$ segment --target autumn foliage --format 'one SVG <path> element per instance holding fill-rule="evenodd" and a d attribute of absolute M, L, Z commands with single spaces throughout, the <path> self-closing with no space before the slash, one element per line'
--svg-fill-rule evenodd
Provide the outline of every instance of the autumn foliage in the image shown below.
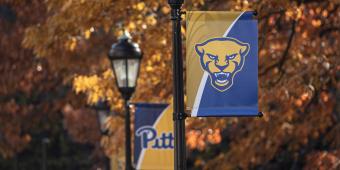
<path fill-rule="evenodd" d="M 0 153 L 4 159 L 11 159 L 29 147 L 39 133 L 46 132 L 53 132 L 54 127 L 64 121 L 66 130 L 74 142 L 94 145 L 93 155 L 100 155 L 100 148 L 104 146 L 106 155 L 122 155 L 124 134 L 122 112 L 123 103 L 114 82 L 114 78 L 106 55 L 111 44 L 116 41 L 123 27 L 131 33 L 135 42 L 139 43 L 144 54 L 137 89 L 132 102 L 170 102 L 172 97 L 171 27 L 169 17 L 170 10 L 167 1 L 141 0 L 97 0 L 32 0 L 28 1 L 16 0 L 0 0 L 0 122 Z M 192 169 L 327 169 L 340 169 L 340 162 L 340 82 L 340 2 L 336 0 L 321 1 L 311 0 L 254 1 L 240 0 L 185 0 L 184 10 L 256 10 L 259 28 L 259 108 L 265 115 L 261 118 L 188 118 L 186 122 L 186 132 L 188 151 L 188 167 Z M 117 114 L 106 121 L 110 137 L 100 137 L 95 112 L 89 108 L 100 100 L 106 100 Z M 185 41 L 185 26 L 183 22 L 182 33 Z"/>

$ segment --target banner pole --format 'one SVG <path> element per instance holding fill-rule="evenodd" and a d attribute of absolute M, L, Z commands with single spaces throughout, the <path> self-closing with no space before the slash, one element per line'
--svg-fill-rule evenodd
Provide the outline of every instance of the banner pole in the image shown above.
<path fill-rule="evenodd" d="M 183 79 L 183 66 L 182 49 L 181 26 L 181 7 L 184 0 L 167 0 L 171 8 L 171 16 L 173 33 L 172 36 L 172 45 L 173 49 L 172 53 L 173 59 L 173 86 L 174 84 L 173 91 L 173 104 L 174 108 L 173 109 L 174 113 L 173 116 L 174 124 L 175 144 L 174 157 L 175 155 L 174 164 L 174 170 L 186 170 L 186 154 L 185 131 L 185 120 L 186 116 L 184 110 L 184 102 Z"/>

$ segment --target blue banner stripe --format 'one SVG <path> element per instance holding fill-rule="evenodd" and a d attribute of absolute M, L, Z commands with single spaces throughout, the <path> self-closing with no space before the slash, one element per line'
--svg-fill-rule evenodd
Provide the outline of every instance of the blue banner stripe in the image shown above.
<path fill-rule="evenodd" d="M 258 42 L 257 21 L 253 19 L 253 12 L 244 12 L 235 23 L 226 37 L 233 38 L 250 45 L 249 53 L 245 56 L 244 63 L 242 69 L 234 75 L 232 82 L 233 82 L 231 87 L 225 91 L 222 92 L 217 90 L 211 84 L 211 76 L 209 76 L 204 89 L 199 107 L 197 114 L 198 117 L 222 116 L 246 116 L 244 115 L 253 116 L 258 116 Z"/>

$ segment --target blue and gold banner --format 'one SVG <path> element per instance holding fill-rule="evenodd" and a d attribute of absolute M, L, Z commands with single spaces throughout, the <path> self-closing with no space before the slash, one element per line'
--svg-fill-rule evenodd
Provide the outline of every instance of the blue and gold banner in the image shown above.
<path fill-rule="evenodd" d="M 254 116 L 258 115 L 258 35 L 257 20 L 253 19 L 253 12 L 227 12 L 205 11 L 188 11 L 186 17 L 187 30 L 186 37 L 186 42 L 187 52 L 186 57 L 187 79 L 186 85 L 187 93 L 187 110 L 191 110 L 191 117 L 230 116 Z"/>
<path fill-rule="evenodd" d="M 134 160 L 137 170 L 173 170 L 174 162 L 174 144 L 173 123 L 172 114 L 173 112 L 172 105 L 164 104 L 135 104 L 136 108 L 135 115 L 135 145 L 134 149 L 135 153 Z"/>

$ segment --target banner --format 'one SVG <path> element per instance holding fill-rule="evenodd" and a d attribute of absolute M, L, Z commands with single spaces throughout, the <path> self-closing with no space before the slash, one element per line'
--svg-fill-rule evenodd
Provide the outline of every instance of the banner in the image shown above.
<path fill-rule="evenodd" d="M 191 117 L 228 116 L 258 116 L 258 35 L 257 20 L 253 19 L 253 12 L 226 12 L 204 11 L 188 11 L 186 17 L 186 22 L 187 26 L 186 39 L 187 54 L 186 56 L 187 80 L 186 84 L 187 96 L 187 110 L 191 110 Z"/>
<path fill-rule="evenodd" d="M 135 104 L 136 108 L 135 115 L 135 145 L 134 149 L 135 153 L 134 160 L 137 170 L 173 170 L 174 162 L 174 145 L 173 122 L 172 116 L 173 112 L 172 105 L 162 104 Z"/>

